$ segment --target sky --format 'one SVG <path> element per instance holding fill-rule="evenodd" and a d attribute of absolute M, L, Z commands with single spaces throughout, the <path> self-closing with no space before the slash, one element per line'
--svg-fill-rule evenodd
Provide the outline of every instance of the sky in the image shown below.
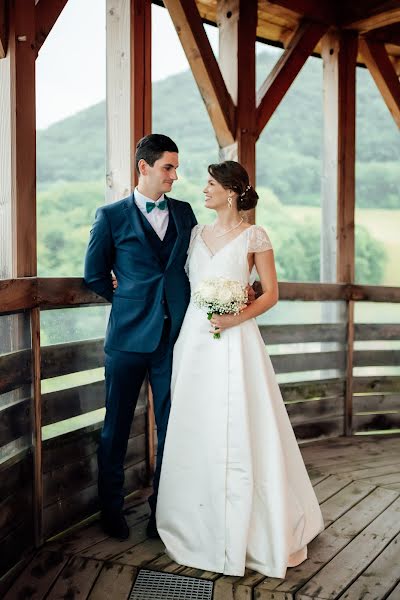
<path fill-rule="evenodd" d="M 69 0 L 40 51 L 36 64 L 36 101 L 37 129 L 44 129 L 53 123 L 105 99 L 106 82 L 105 51 L 106 46 L 105 23 L 105 10 L 106 0 Z M 152 80 L 156 81 L 186 70 L 188 63 L 169 15 L 164 8 L 152 5 Z M 218 31 L 215 27 L 205 26 L 215 53 L 218 45 Z"/>

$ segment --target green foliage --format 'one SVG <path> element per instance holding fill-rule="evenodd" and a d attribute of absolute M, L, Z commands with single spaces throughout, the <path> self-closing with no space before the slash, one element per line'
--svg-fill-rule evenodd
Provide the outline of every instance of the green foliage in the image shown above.
<path fill-rule="evenodd" d="M 270 188 L 284 204 L 318 205 L 320 196 L 321 161 L 323 121 L 322 110 L 322 61 L 310 57 L 260 137 L 257 146 L 257 186 Z M 400 138 L 396 126 L 366 69 L 358 68 L 357 76 L 357 206 L 362 207 L 377 207 L 400 208 L 400 172 L 396 161 L 400 154 Z M 181 166 L 180 171 L 183 177 L 200 187 L 204 184 L 207 164 L 218 160 L 218 151 L 214 133 L 192 74 L 188 71 L 168 78 L 153 85 L 153 130 L 168 134 L 176 140 L 180 149 Z M 105 178 L 105 104 L 102 102 L 56 124 L 44 131 L 38 131 L 38 180 L 42 186 L 57 181 L 90 181 Z M 270 49 L 257 54 L 257 78 L 259 85 L 278 57 L 279 51 Z"/>
<path fill-rule="evenodd" d="M 38 247 L 40 276 L 83 276 L 83 262 L 91 224 L 97 207 L 103 203 L 103 185 L 99 182 L 70 183 L 56 184 L 39 193 L 38 200 L 39 216 Z M 284 206 L 270 190 L 260 188 L 260 199 L 257 209 L 257 222 L 265 226 L 270 235 L 275 251 L 278 276 L 280 280 L 297 281 L 319 281 L 319 223 L 312 220 L 301 225 L 291 216 L 289 207 Z M 382 280 L 385 253 L 382 244 L 373 239 L 365 228 L 358 227 L 357 231 L 356 260 L 357 280 L 367 283 L 380 284 Z M 214 213 L 205 207 L 200 188 L 182 178 L 178 183 L 173 195 L 191 203 L 199 222 L 208 224 L 214 217 Z"/>

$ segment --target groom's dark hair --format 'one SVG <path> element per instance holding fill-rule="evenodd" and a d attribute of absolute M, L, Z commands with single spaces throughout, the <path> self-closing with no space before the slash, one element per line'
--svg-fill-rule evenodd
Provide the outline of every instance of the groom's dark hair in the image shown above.
<path fill-rule="evenodd" d="M 164 152 L 179 152 L 176 144 L 172 139 L 165 135 L 161 134 L 150 134 L 140 139 L 136 147 L 135 160 L 136 170 L 139 175 L 138 162 L 143 158 L 151 167 L 161 157 Z"/>

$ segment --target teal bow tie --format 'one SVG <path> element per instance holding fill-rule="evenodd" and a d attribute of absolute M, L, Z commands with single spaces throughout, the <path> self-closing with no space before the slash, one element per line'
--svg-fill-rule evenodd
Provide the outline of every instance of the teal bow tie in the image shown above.
<path fill-rule="evenodd" d="M 165 210 L 167 207 L 167 203 L 166 199 L 164 199 L 157 202 L 151 202 L 147 201 L 146 204 L 146 212 L 149 213 L 155 208 L 157 207 L 161 210 Z"/>

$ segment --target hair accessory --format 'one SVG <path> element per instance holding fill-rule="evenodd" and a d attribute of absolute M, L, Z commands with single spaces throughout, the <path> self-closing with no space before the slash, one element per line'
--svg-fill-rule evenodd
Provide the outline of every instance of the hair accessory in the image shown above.
<path fill-rule="evenodd" d="M 251 189 L 251 185 L 247 185 L 245 189 L 245 191 L 240 194 L 240 197 L 244 197 L 247 192 Z"/>

